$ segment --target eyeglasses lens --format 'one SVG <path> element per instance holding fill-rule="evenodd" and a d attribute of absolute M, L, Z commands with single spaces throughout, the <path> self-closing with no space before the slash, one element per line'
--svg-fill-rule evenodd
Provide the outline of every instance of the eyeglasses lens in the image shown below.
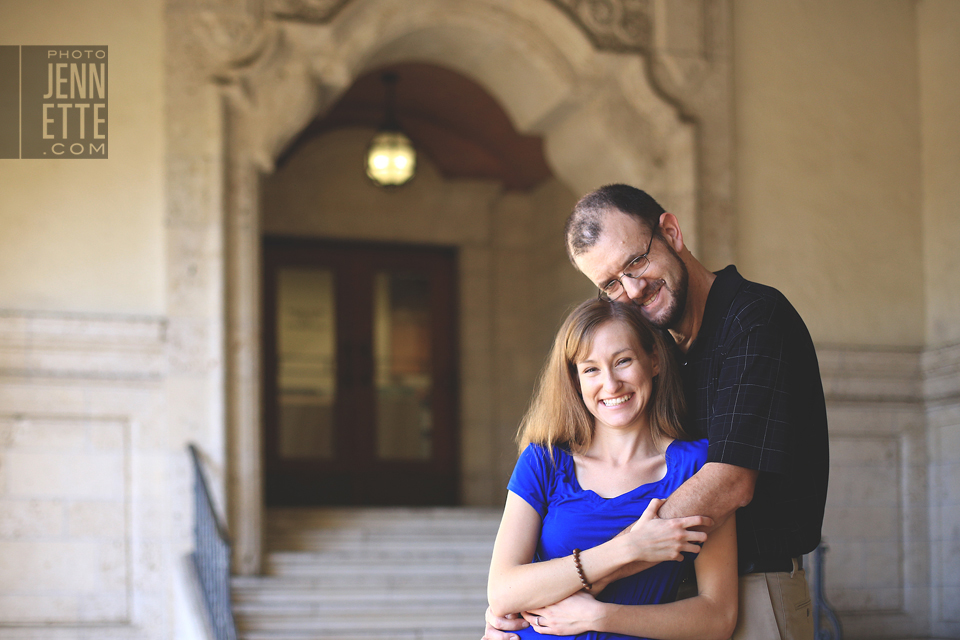
<path fill-rule="evenodd" d="M 610 302 L 618 298 L 623 293 L 624 289 L 622 282 L 623 277 L 634 279 L 640 278 L 650 265 L 648 257 L 642 256 L 632 262 L 624 271 L 621 277 L 614 280 L 605 288 L 600 290 L 599 295 L 600 299 Z"/>

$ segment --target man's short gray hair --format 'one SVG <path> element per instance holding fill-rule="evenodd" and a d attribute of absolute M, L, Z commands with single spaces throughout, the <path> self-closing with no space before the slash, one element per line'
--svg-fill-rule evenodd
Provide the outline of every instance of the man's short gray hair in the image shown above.
<path fill-rule="evenodd" d="M 636 218 L 649 228 L 655 231 L 659 226 L 660 215 L 666 212 L 664 208 L 645 192 L 632 186 L 621 184 L 610 184 L 602 187 L 582 197 L 575 206 L 566 223 L 565 230 L 565 240 L 568 256 L 571 260 L 587 251 L 598 241 L 602 231 L 603 216 L 612 211 L 617 211 Z"/>

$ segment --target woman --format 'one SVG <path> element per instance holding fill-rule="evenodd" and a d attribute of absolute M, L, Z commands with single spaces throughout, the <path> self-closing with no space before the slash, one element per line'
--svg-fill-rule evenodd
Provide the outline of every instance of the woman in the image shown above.
<path fill-rule="evenodd" d="M 521 454 L 511 481 L 490 567 L 488 594 L 492 614 L 500 616 L 519 611 L 532 626 L 517 634 L 528 639 L 543 634 L 602 640 L 630 636 L 662 639 L 728 638 L 735 627 L 737 612 L 737 576 L 735 518 L 730 518 L 708 536 L 692 528 L 713 524 L 705 517 L 659 520 L 655 514 L 663 499 L 700 468 L 706 459 L 706 441 L 684 441 L 679 419 L 683 404 L 679 382 L 663 337 L 649 325 L 635 305 L 593 300 L 579 305 L 561 326 L 532 403 L 519 429 Z M 688 562 L 694 562 L 699 592 L 696 597 L 674 602 L 678 585 Z"/>

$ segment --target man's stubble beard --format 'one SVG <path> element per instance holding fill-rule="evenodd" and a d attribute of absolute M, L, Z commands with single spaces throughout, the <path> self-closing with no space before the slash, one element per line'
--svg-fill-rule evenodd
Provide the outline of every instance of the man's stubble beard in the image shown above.
<path fill-rule="evenodd" d="M 679 268 L 679 276 L 677 282 L 672 285 L 667 283 L 665 279 L 662 287 L 671 293 L 671 302 L 659 315 L 648 319 L 654 326 L 662 330 L 668 330 L 676 328 L 682 320 L 686 305 L 687 299 L 689 274 L 686 265 L 670 244 L 663 243 L 670 252 L 673 259 Z"/>

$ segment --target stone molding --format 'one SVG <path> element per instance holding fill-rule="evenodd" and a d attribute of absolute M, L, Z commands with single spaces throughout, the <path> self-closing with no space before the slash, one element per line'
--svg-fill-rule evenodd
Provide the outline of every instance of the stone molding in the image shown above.
<path fill-rule="evenodd" d="M 158 318 L 20 312 L 0 310 L 0 378 L 70 378 L 82 380 L 145 381 L 160 382 L 165 370 L 166 321 Z"/>
<path fill-rule="evenodd" d="M 597 49 L 621 52 L 646 53 L 650 50 L 653 31 L 653 23 L 650 0 L 549 0 L 567 14 L 590 38 Z M 270 15 L 282 19 L 315 24 L 330 23 L 351 0 L 266 0 L 266 10 Z"/>
<path fill-rule="evenodd" d="M 928 349 L 923 352 L 921 359 L 922 366 L 924 373 L 924 394 L 928 403 L 935 404 L 960 402 L 960 345 L 948 345 L 940 347 Z"/>
<path fill-rule="evenodd" d="M 960 344 L 930 348 L 860 347 L 845 347 L 833 345 L 817 345 L 817 352 L 827 402 L 916 403 L 931 405 L 960 402 Z"/>
<path fill-rule="evenodd" d="M 919 403 L 924 401 L 924 372 L 920 349 L 904 348 L 872 348 L 825 346 L 816 346 L 825 396 L 828 402 Z"/>

